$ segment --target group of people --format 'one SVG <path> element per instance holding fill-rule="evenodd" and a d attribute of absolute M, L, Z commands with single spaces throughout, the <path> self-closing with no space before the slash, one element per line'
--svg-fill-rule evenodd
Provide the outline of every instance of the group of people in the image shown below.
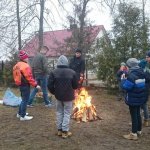
<path fill-rule="evenodd" d="M 123 63 L 122 62 L 121 67 L 117 73 L 117 74 L 119 78 L 120 89 L 124 90 L 123 91 L 123 95 L 125 102 L 129 107 L 130 115 L 131 117 L 132 129 L 131 133 L 128 134 L 123 136 L 125 138 L 131 140 L 137 140 L 138 138 L 138 136 L 140 136 L 142 132 L 142 125 L 141 110 L 143 111 L 144 115 L 144 123 L 143 123 L 146 127 L 149 126 L 149 117 L 148 104 L 147 104 L 149 96 L 150 82 L 150 52 L 149 50 L 146 54 L 146 58 L 140 61 L 135 58 L 129 58 L 126 63 L 127 64 Z"/>
<path fill-rule="evenodd" d="M 71 113 L 73 104 L 74 96 L 74 91 L 82 86 L 82 83 L 84 78 L 85 66 L 85 62 L 82 56 L 82 52 L 80 49 L 76 49 L 74 57 L 69 62 L 66 56 L 62 55 L 58 58 L 57 64 L 57 68 L 51 71 L 49 70 L 47 61 L 46 56 L 48 49 L 44 46 L 39 50 L 34 58 L 33 57 L 31 67 L 28 62 L 29 55 L 23 50 L 19 50 L 19 55 L 20 61 L 16 64 L 19 68 L 21 73 L 21 82 L 18 84 L 20 89 L 22 99 L 17 116 L 21 121 L 31 120 L 34 117 L 29 115 L 26 111 L 27 107 L 33 107 L 32 103 L 36 94 L 40 90 L 42 90 L 44 102 L 46 107 L 51 107 L 51 101 L 48 97 L 48 89 L 51 94 L 55 95 L 56 99 L 56 112 L 57 128 L 58 130 L 57 135 L 63 137 L 61 138 L 66 138 L 72 135 L 69 128 L 70 118 Z M 127 105 L 128 105 L 131 117 L 132 127 L 132 132 L 122 137 L 131 140 L 137 140 L 142 132 L 142 128 L 141 109 L 142 107 L 144 114 L 144 122 L 145 126 L 148 126 L 149 116 L 147 101 L 148 101 L 150 85 L 150 50 L 146 54 L 146 58 L 140 61 L 135 58 L 129 58 L 126 63 L 121 63 L 121 66 L 117 74 L 120 87 L 125 92 L 123 96 Z M 30 94 L 30 86 L 34 87 Z"/>
<path fill-rule="evenodd" d="M 55 95 L 56 99 L 56 109 L 57 127 L 58 131 L 57 134 L 58 136 L 62 136 L 62 138 L 67 138 L 67 137 L 72 135 L 72 134 L 69 129 L 70 117 L 72 109 L 74 97 L 74 90 L 80 87 L 83 81 L 85 68 L 85 62 L 83 58 L 82 57 L 82 52 L 78 47 L 75 51 L 75 56 L 70 60 L 70 64 L 66 56 L 62 55 L 58 58 L 57 64 L 57 68 L 51 71 L 49 70 L 47 61 L 46 56 L 47 51 L 49 50 L 45 46 L 38 50 L 38 51 L 34 58 L 33 58 L 31 66 L 29 65 L 28 60 L 29 56 L 28 55 L 24 50 L 20 50 L 18 55 L 20 60 L 14 67 L 18 66 L 21 73 L 21 81 L 17 85 L 19 86 L 22 99 L 17 116 L 20 120 L 21 121 L 31 120 L 34 117 L 29 115 L 26 111 L 27 107 L 33 107 L 32 103 L 36 94 L 41 89 L 43 93 L 43 97 L 45 104 L 46 107 L 51 107 L 51 102 L 48 97 L 48 93 L 47 88 L 51 94 Z M 33 88 L 32 92 L 30 94 L 30 86 L 34 87 Z"/>

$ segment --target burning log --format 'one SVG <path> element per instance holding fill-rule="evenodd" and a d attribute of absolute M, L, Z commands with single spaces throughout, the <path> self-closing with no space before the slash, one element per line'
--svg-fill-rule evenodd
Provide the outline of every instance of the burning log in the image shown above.
<path fill-rule="evenodd" d="M 99 120 L 103 119 L 99 117 L 96 112 L 96 107 L 92 104 L 91 103 L 92 97 L 88 95 L 88 93 L 85 88 L 81 88 L 80 91 L 79 91 L 75 93 L 76 97 L 74 103 L 73 114 L 72 112 L 71 118 L 72 118 L 79 122 L 83 121 L 84 122 L 92 121 L 97 120 Z"/>

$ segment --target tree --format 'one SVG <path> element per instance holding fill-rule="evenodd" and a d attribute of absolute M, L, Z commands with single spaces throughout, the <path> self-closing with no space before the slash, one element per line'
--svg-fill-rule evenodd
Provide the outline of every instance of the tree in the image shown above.
<path fill-rule="evenodd" d="M 72 8 L 73 12 L 68 15 L 67 16 L 67 20 L 69 21 L 70 27 L 69 27 L 72 32 L 72 37 L 67 39 L 66 38 L 66 42 L 71 48 L 72 49 L 78 47 L 82 49 L 83 53 L 84 54 L 85 54 L 89 51 L 91 44 L 89 41 L 90 34 L 92 34 L 92 29 L 91 24 L 92 24 L 90 20 L 89 20 L 87 16 L 89 12 L 90 12 L 88 6 L 91 4 L 89 3 L 93 0 L 77 0 L 75 1 L 70 1 L 71 5 L 72 3 Z M 68 3 L 68 1 L 59 1 L 64 7 L 65 3 L 65 2 Z"/>
<path fill-rule="evenodd" d="M 43 17 L 44 9 L 45 0 L 40 0 L 40 13 L 39 26 L 39 48 L 40 50 L 43 45 L 43 21 L 44 15 Z"/>
<path fill-rule="evenodd" d="M 114 43 L 116 48 L 120 53 L 119 52 L 120 59 L 121 61 L 125 61 L 130 57 L 135 57 L 139 58 L 142 57 L 143 53 L 143 26 L 142 21 L 143 23 L 142 17 L 142 13 L 141 9 L 138 8 L 132 4 L 129 4 L 123 3 L 119 5 L 119 12 L 114 17 L 114 28 L 113 26 Z M 145 34 L 145 35 L 144 39 L 148 39 L 148 32 Z M 144 28 L 148 31 L 148 29 L 146 26 L 146 22 L 147 23 L 145 20 L 145 24 Z M 148 43 L 147 44 L 148 46 Z"/>
<path fill-rule="evenodd" d="M 144 54 L 148 49 L 149 47 L 148 40 L 148 35 L 149 37 L 148 32 L 148 21 L 147 20 L 149 19 L 146 18 L 145 11 L 146 1 L 148 0 L 142 0 L 142 15 L 143 23 L 142 21 L 143 27 L 142 26 L 143 30 L 142 37 L 143 41 L 142 39 L 143 50 Z"/>
<path fill-rule="evenodd" d="M 99 44 L 102 51 L 99 56 L 98 58 L 99 62 L 98 67 L 98 78 L 106 82 L 107 86 L 111 87 L 109 88 L 116 87 L 116 73 L 119 68 L 120 63 L 124 61 L 125 63 L 128 58 L 133 57 L 140 59 L 143 55 L 144 52 L 143 47 L 143 26 L 142 22 L 143 20 L 142 15 L 142 11 L 133 4 L 121 3 L 123 4 L 119 4 L 118 9 L 118 13 L 114 14 L 114 23 L 112 33 L 111 42 L 111 46 L 106 46 L 106 44 L 101 43 Z M 148 36 L 144 38 L 146 38 L 146 41 L 148 41 Z M 148 28 L 146 28 L 146 31 L 148 31 Z M 144 26 L 147 27 L 147 26 L 148 25 Z M 148 35 L 148 33 L 145 34 Z M 146 44 L 149 45 L 149 43 Z M 146 20 L 145 23 L 147 22 Z"/>
<path fill-rule="evenodd" d="M 19 0 L 16 0 L 17 16 L 18 30 L 18 48 L 20 51 L 22 46 L 21 41 L 21 30 L 20 21 L 19 8 Z"/>

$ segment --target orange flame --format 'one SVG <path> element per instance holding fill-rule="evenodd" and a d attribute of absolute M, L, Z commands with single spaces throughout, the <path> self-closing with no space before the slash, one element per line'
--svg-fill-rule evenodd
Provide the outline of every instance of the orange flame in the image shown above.
<path fill-rule="evenodd" d="M 72 117 L 73 118 L 79 121 L 83 121 L 85 122 L 93 120 L 97 120 L 98 117 L 96 113 L 96 109 L 94 105 L 91 103 L 92 99 L 92 97 L 90 96 L 85 88 L 81 88 L 80 91 L 76 91 L 75 94 L 75 98 L 76 96 L 74 103 L 74 105 Z"/>

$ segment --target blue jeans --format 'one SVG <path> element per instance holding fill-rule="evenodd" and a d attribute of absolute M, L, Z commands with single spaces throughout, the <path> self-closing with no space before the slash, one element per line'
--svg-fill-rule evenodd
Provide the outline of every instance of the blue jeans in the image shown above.
<path fill-rule="evenodd" d="M 132 133 L 137 133 L 137 131 L 141 131 L 142 127 L 142 124 L 140 110 L 140 106 L 129 106 L 130 113 L 132 122 Z"/>
<path fill-rule="evenodd" d="M 22 98 L 21 105 L 20 103 L 18 114 L 22 117 L 24 117 L 26 114 L 27 105 L 30 95 L 30 86 L 20 86 L 21 98 Z"/>
<path fill-rule="evenodd" d="M 73 102 L 71 101 L 64 102 L 60 101 L 57 100 L 56 105 L 56 109 L 57 125 L 57 129 L 60 130 L 65 131 L 69 131 L 70 116 L 71 116 Z"/>
<path fill-rule="evenodd" d="M 40 84 L 43 93 L 43 97 L 45 104 L 46 105 L 50 104 L 49 98 L 48 97 L 47 82 L 47 76 L 45 75 L 46 76 L 40 75 L 36 75 L 36 77 L 35 78 L 38 84 L 39 86 Z M 31 93 L 28 103 L 28 105 L 31 105 L 37 92 L 38 92 L 38 89 L 36 88 L 34 88 Z"/>
<path fill-rule="evenodd" d="M 149 120 L 149 112 L 147 102 L 145 103 L 141 106 L 141 109 L 143 109 L 144 116 L 144 120 Z"/>

